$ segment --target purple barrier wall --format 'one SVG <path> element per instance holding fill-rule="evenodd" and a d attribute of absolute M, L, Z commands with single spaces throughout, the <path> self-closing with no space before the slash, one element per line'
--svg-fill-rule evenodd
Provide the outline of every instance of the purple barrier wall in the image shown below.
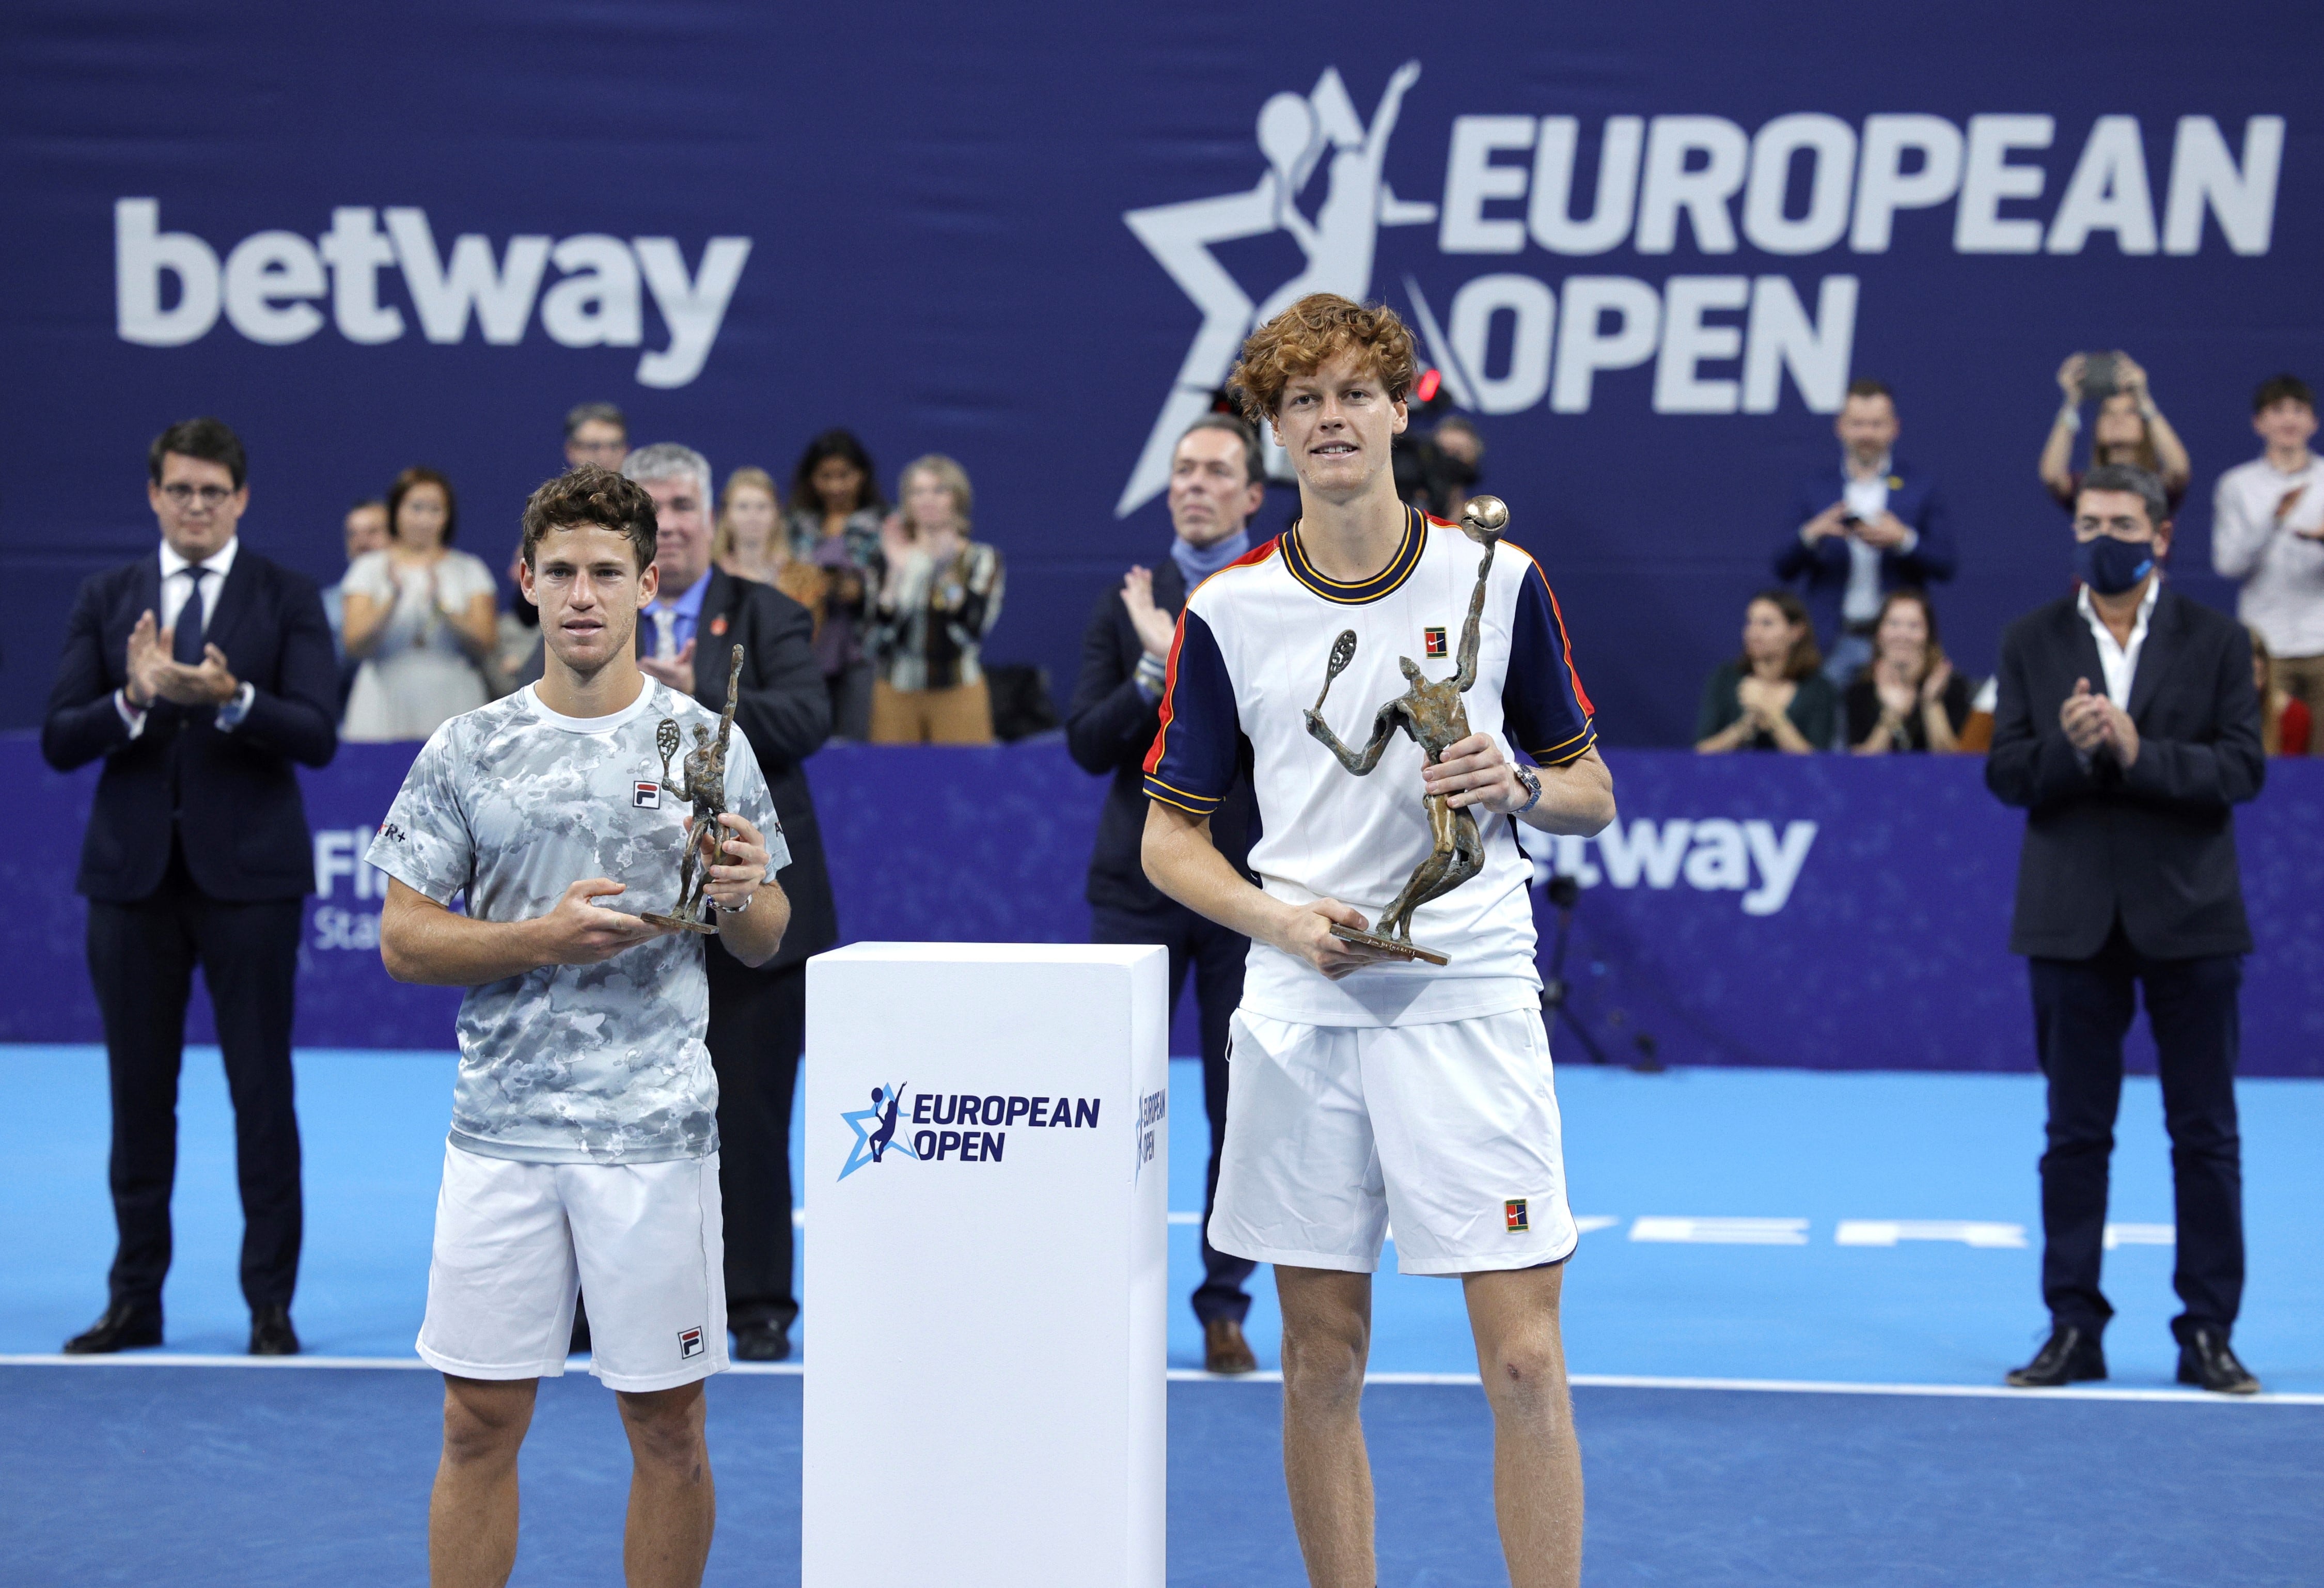
<path fill-rule="evenodd" d="M 1977 759 L 1701 758 L 1679 751 L 1612 754 L 1622 817 L 1600 839 L 1535 843 L 1540 880 L 1555 865 L 1583 883 L 1566 971 L 1574 1010 L 1620 1060 L 1646 1033 L 1665 1062 L 1843 1068 L 2029 1069 L 2032 1063 L 2024 969 L 2005 948 L 2020 818 L 1985 792 Z M 869 939 L 1079 940 L 1088 926 L 1081 889 L 1102 788 L 1049 743 L 979 750 L 829 748 L 810 764 L 845 934 Z M 447 1048 L 456 992 L 393 984 L 376 957 L 377 876 L 356 860 L 409 763 L 408 748 L 354 745 L 306 783 L 320 881 L 302 949 L 299 1039 L 309 1046 Z M 100 1033 L 81 953 L 85 908 L 70 889 L 95 769 L 63 778 L 44 768 L 29 736 L 0 737 L 0 780 L 17 791 L 0 832 L 0 882 L 17 906 L 0 920 L 0 949 L 16 992 L 0 1010 L 0 1040 L 95 1041 Z M 2318 945 L 2324 941 L 2324 764 L 2276 762 L 2264 795 L 2238 817 L 2246 892 L 2260 946 L 2246 966 L 2244 1068 L 2246 1074 L 2324 1076 L 2324 1009 L 2312 993 Z M 1545 959 L 1555 919 L 1537 888 Z M 197 1007 L 194 1039 L 209 1040 L 208 1007 Z M 1580 1045 L 1559 1037 L 1561 1061 L 1581 1062 Z M 1192 1050 L 1183 1019 L 1176 1051 Z"/>

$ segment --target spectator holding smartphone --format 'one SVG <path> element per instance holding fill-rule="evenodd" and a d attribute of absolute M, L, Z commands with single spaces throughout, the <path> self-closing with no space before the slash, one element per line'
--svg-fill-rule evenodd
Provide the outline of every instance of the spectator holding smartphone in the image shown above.
<path fill-rule="evenodd" d="M 1941 649 L 1935 615 L 1923 592 L 1902 588 L 1886 596 L 1875 631 L 1875 660 L 1852 681 L 1844 696 L 1848 743 L 1856 753 L 1925 752 L 1950 753 L 1961 748 L 1959 736 L 1970 714 L 1969 688 Z"/>
<path fill-rule="evenodd" d="M 2308 445 L 2319 427 L 2312 392 L 2306 383 L 2288 374 L 2264 381 L 2255 392 L 2253 427 L 2265 447 L 2262 457 L 2227 471 L 2216 486 L 2212 537 L 2213 564 L 2218 574 L 2241 582 L 2236 614 L 2264 641 L 2273 658 L 2273 682 L 2288 697 L 2303 704 L 2311 718 L 2324 714 L 2324 464 Z"/>
<path fill-rule="evenodd" d="M 1774 559 L 1774 573 L 1786 584 L 1798 581 L 1826 655 L 1825 674 L 1835 691 L 1873 658 L 1873 636 L 1885 595 L 1898 587 L 1921 588 L 1952 577 L 1956 561 L 1947 513 L 1932 480 L 1893 456 L 1900 428 L 1892 392 L 1879 380 L 1859 379 L 1850 383 L 1834 429 L 1843 448 L 1837 466 L 1820 470 L 1802 485 L 1788 531 Z"/>
<path fill-rule="evenodd" d="M 1767 590 L 1754 596 L 1747 607 L 1740 657 L 1720 666 L 1706 683 L 1698 717 L 1695 749 L 1705 754 L 1751 749 L 1806 754 L 1830 746 L 1833 734 L 1837 696 L 1824 671 L 1807 609 L 1797 595 L 1786 590 Z"/>
<path fill-rule="evenodd" d="M 2056 377 L 2064 397 L 2039 460 L 2040 479 L 2061 509 L 2072 514 L 2083 471 L 2070 467 L 2075 438 L 2082 428 L 2081 404 L 2095 402 L 2089 466 L 2113 463 L 2134 465 L 2156 477 L 2163 486 L 2170 509 L 2175 513 L 2183 501 L 2191 474 L 2190 454 L 2151 396 L 2146 372 L 2125 352 L 2070 355 L 2062 364 Z"/>

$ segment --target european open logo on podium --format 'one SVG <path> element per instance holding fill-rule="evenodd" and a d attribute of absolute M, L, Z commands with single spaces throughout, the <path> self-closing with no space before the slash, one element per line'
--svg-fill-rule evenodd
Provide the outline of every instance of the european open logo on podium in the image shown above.
<path fill-rule="evenodd" d="M 812 1357 L 805 1380 L 802 1543 L 804 1588 L 938 1582 L 962 1588 L 1070 1582 L 1081 1588 L 1162 1588 L 1165 1559 L 1167 1086 L 1167 952 L 1158 946 L 861 943 L 814 957 L 808 967 L 805 1268 Z"/>
<path fill-rule="evenodd" d="M 842 1117 L 856 1137 L 838 1174 L 843 1180 L 863 1167 L 882 1161 L 890 1151 L 918 1162 L 1004 1162 L 1011 1123 L 1023 1130 L 1096 1129 L 1105 1100 L 1101 1096 L 985 1094 L 919 1091 L 912 1094 L 908 1112 L 903 1086 L 884 1083 L 872 1088 L 870 1107 L 843 1111 Z M 1160 1119 L 1167 1092 L 1158 1091 L 1139 1098 L 1139 1162 L 1149 1161 L 1154 1153 L 1153 1121 Z M 969 1128 L 1000 1126 L 1000 1131 Z"/>

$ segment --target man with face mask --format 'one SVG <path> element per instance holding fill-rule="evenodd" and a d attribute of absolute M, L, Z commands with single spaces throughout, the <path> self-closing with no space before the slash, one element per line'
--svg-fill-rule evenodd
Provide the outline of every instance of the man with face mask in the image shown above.
<path fill-rule="evenodd" d="M 2178 1380 L 2216 1391 L 2249 1395 L 2260 1386 L 2228 1346 L 2245 1277 L 2235 1090 L 2242 956 L 2253 946 L 2240 890 L 2231 808 L 2258 793 L 2264 770 L 2248 638 L 2239 623 L 2167 587 L 2160 577 L 2172 531 L 2163 487 L 2148 472 L 2108 463 L 2089 470 L 2078 493 L 2074 533 L 2079 591 L 2021 618 L 2004 636 L 1987 783 L 2003 801 L 2027 809 L 2010 949 L 2028 956 L 2041 1066 L 2048 1081 L 2047 1149 L 2040 1161 L 2045 1237 L 2042 1283 L 2053 1332 L 2034 1361 L 2006 1376 L 2014 1387 L 2041 1388 L 2107 1377 L 2099 1339 L 2113 1310 L 2099 1289 L 2110 1154 L 2123 1075 L 2123 1041 L 2142 991 L 2155 1045 L 2175 1181 Z"/>

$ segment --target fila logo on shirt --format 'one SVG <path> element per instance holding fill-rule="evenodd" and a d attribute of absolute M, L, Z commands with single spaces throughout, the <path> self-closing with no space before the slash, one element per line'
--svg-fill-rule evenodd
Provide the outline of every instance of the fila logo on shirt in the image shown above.
<path fill-rule="evenodd" d="M 633 784 L 632 806 L 640 808 L 657 809 L 660 807 L 661 786 L 658 781 L 650 780 L 638 780 Z"/>
<path fill-rule="evenodd" d="M 1448 655 L 1447 629 L 1443 626 L 1430 626 L 1424 629 L 1425 653 L 1428 658 L 1443 658 Z"/>
<path fill-rule="evenodd" d="M 678 1348 L 681 1360 L 690 1359 L 702 1354 L 705 1349 L 703 1327 L 696 1326 L 678 1332 Z"/>

